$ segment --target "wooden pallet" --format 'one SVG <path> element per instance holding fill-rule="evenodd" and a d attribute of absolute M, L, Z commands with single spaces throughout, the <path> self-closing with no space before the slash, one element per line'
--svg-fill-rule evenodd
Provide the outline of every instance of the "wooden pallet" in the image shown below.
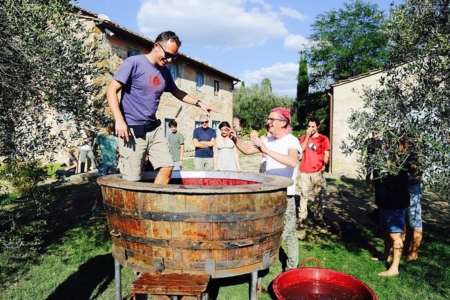
<path fill-rule="evenodd" d="M 144 272 L 139 274 L 139 276 L 134 281 L 131 286 L 131 294 L 135 300 L 137 295 L 143 294 L 148 295 L 157 296 L 156 299 L 173 299 L 177 297 L 184 300 L 199 299 L 203 300 L 209 298 L 202 294 L 206 289 L 211 275 L 203 274 L 205 275 L 181 274 L 176 273 L 164 274 L 160 273 L 154 274 Z"/>

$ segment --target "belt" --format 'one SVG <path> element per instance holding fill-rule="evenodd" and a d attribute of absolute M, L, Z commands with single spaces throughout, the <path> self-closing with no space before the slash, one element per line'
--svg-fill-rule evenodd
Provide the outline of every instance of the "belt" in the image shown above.
<path fill-rule="evenodd" d="M 146 125 L 131 125 L 128 127 L 132 128 L 134 133 L 135 137 L 142 137 L 146 134 L 145 133 L 154 131 L 155 129 L 161 125 L 161 121 L 159 119 L 154 122 Z"/>
<path fill-rule="evenodd" d="M 296 196 L 294 195 L 287 195 L 287 198 L 294 198 Z"/>

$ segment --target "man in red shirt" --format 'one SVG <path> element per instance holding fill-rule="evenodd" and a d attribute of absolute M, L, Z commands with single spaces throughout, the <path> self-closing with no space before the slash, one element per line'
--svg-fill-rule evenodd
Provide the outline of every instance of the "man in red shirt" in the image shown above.
<path fill-rule="evenodd" d="M 323 198 L 326 186 L 326 182 L 323 174 L 329 161 L 330 143 L 328 138 L 318 132 L 320 121 L 316 118 L 310 118 L 308 121 L 308 127 L 305 135 L 300 136 L 300 142 L 303 152 L 303 156 L 300 165 L 301 181 L 300 179 L 301 189 L 301 197 L 298 216 L 298 223 L 301 224 L 307 217 L 307 203 L 309 196 L 309 190 L 312 189 L 314 198 L 314 219 L 317 226 L 324 227 L 326 226 L 323 220 Z"/>

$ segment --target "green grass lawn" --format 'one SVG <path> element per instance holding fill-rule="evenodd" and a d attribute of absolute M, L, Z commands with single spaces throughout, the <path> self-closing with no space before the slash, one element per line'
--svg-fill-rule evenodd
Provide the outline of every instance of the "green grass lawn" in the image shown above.
<path fill-rule="evenodd" d="M 96 183 L 88 182 L 79 184 L 64 184 L 50 189 L 55 197 L 47 205 L 48 212 L 44 216 L 46 222 L 43 247 L 39 250 L 23 254 L 13 258 L 4 252 L 0 253 L 0 299 L 56 299 L 115 299 L 114 272 L 114 262 L 110 253 L 111 241 L 104 211 L 92 216 L 88 214 L 95 195 Z M 326 211 L 329 222 L 346 220 L 356 225 L 359 230 L 348 235 L 341 236 L 328 232 L 320 232 L 314 229 L 306 230 L 299 246 L 300 258 L 314 257 L 320 260 L 322 268 L 334 269 L 356 277 L 370 286 L 380 299 L 450 299 L 450 249 L 448 245 L 449 216 L 447 203 L 441 202 L 442 206 L 436 206 L 439 201 L 434 195 L 428 194 L 424 202 L 424 210 L 427 218 L 424 227 L 425 234 L 419 260 L 414 262 L 400 261 L 400 276 L 389 278 L 378 277 L 378 273 L 385 270 L 386 266 L 382 263 L 370 261 L 370 257 L 382 250 L 382 241 L 375 225 L 364 216 L 371 206 L 371 195 L 363 193 L 363 185 L 355 180 L 328 179 L 330 204 Z M 250 275 L 211 280 L 212 294 L 216 299 L 231 300 L 248 299 Z M 277 261 L 263 276 L 263 284 L 270 289 L 272 281 L 281 271 L 281 264 Z M 122 271 L 122 281 L 123 297 L 128 293 L 135 274 L 125 267 Z M 261 294 L 259 299 L 273 299 L 271 294 Z M 192 160 L 186 160 L 184 169 L 190 169 Z M 0 210 L 1 225 L 6 214 Z"/>

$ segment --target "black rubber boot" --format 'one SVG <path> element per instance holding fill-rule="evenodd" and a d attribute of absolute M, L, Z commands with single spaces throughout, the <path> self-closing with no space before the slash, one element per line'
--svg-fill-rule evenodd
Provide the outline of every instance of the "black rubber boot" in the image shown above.
<path fill-rule="evenodd" d="M 82 162 L 80 165 L 80 173 L 84 173 L 85 163 L 86 162 Z"/>

